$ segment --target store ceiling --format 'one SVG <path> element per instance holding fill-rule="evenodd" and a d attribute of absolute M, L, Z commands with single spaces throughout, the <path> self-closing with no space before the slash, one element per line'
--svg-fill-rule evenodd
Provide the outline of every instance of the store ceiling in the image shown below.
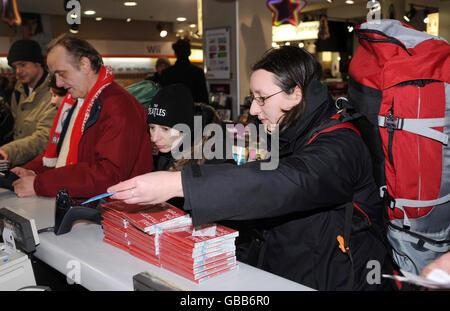
<path fill-rule="evenodd" d="M 97 11 L 95 16 L 100 16 L 104 18 L 114 18 L 123 19 L 130 18 L 136 20 L 146 20 L 168 22 L 175 22 L 177 17 L 183 16 L 187 18 L 186 23 L 197 23 L 197 0 L 133 0 L 139 4 L 133 7 L 127 7 L 122 4 L 127 0 L 77 0 L 80 2 L 82 11 L 89 10 Z M 19 11 L 24 12 L 31 12 L 43 14 L 60 15 L 65 15 L 64 4 L 65 0 L 17 0 Z M 306 12 L 308 8 L 320 9 L 331 5 L 326 0 L 307 0 Z M 345 0 L 334 0 L 334 4 L 339 3 L 344 4 Z M 367 0 L 356 0 L 355 3 L 361 2 Z M 218 1 L 234 1 L 232 0 L 215 0 Z M 252 0 L 243 0 L 246 1 L 254 1 Z"/>
<path fill-rule="evenodd" d="M 113 18 L 122 19 L 130 18 L 136 20 L 142 20 L 174 22 L 178 16 L 186 17 L 188 23 L 197 23 L 197 0 L 133 0 L 139 4 L 133 7 L 127 7 L 122 4 L 127 0 L 78 0 L 81 5 L 81 11 L 90 10 L 96 11 L 96 16 L 100 16 L 104 18 Z M 64 15 L 68 13 L 64 10 L 64 0 L 17 0 L 19 11 L 24 12 L 30 12 L 43 14 L 60 15 Z"/>

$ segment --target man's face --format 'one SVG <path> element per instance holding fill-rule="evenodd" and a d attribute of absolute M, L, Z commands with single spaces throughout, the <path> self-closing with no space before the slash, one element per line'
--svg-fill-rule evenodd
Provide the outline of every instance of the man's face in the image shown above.
<path fill-rule="evenodd" d="M 18 78 L 23 84 L 27 84 L 33 86 L 38 82 L 41 77 L 42 70 L 42 66 L 38 63 L 36 63 L 28 61 L 16 61 L 11 64 Z"/>
<path fill-rule="evenodd" d="M 23 39 L 31 39 L 36 33 L 37 28 L 38 24 L 38 20 L 34 18 L 30 18 L 32 19 L 25 19 L 23 20 L 22 29 L 23 35 Z"/>
<path fill-rule="evenodd" d="M 79 67 L 78 64 L 74 64 L 74 61 L 72 57 L 63 46 L 55 46 L 50 52 L 47 57 L 47 64 L 51 72 L 55 75 L 57 86 L 65 88 L 73 98 L 85 98 L 89 92 L 90 88 L 87 77 L 87 72 L 85 67 Z"/>

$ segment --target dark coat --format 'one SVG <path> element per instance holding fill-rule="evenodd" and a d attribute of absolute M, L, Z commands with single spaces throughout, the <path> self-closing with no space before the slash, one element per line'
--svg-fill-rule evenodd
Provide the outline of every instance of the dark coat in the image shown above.
<path fill-rule="evenodd" d="M 161 86 L 165 86 L 177 83 L 181 83 L 187 86 L 191 91 L 194 102 L 199 103 L 199 102 L 208 104 L 209 102 L 208 93 L 206 83 L 206 79 L 203 70 L 191 64 L 189 60 L 178 59 L 174 65 L 170 67 L 165 69 L 162 73 L 159 82 Z"/>
<path fill-rule="evenodd" d="M 181 171 L 185 200 L 185 210 L 190 210 L 195 225 L 224 220 L 237 220 L 258 219 L 268 230 L 266 249 L 262 269 L 319 290 L 334 290 L 347 289 L 351 266 L 349 258 L 338 248 L 337 235 L 343 235 L 344 225 L 344 210 L 335 208 L 345 203 L 354 201 L 368 213 L 373 223 L 382 224 L 382 206 L 372 174 L 370 154 L 364 142 L 356 132 L 345 128 L 318 135 L 312 143 L 308 145 L 310 131 L 335 113 L 334 105 L 324 86 L 318 82 L 313 82 L 306 92 L 307 109 L 296 123 L 280 135 L 280 160 L 277 170 L 261 170 L 259 162 L 252 162 L 239 166 L 221 164 L 210 166 L 190 166 Z M 368 272 L 367 263 L 371 260 L 377 260 L 382 267 L 386 260 L 387 252 L 383 244 L 368 231 L 352 233 L 350 244 L 353 256 L 355 277 L 353 290 L 366 290 L 386 288 L 383 277 L 381 285 L 369 285 L 366 278 Z"/>

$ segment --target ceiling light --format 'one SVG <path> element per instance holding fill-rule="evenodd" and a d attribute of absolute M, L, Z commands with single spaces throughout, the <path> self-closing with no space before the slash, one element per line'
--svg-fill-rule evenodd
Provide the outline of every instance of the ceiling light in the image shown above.
<path fill-rule="evenodd" d="M 130 23 L 128 22 L 131 22 L 132 19 L 131 18 L 127 18 L 126 21 L 126 22 Z"/>
<path fill-rule="evenodd" d="M 83 14 L 88 15 L 94 15 L 97 13 L 93 10 L 87 10 L 83 12 L 85 13 Z"/>
<path fill-rule="evenodd" d="M 196 26 L 196 24 L 190 24 L 189 27 L 191 28 L 195 28 Z"/>
<path fill-rule="evenodd" d="M 156 27 L 159 32 L 160 36 L 161 37 L 163 38 L 167 36 L 168 35 L 168 31 L 165 29 L 161 23 L 158 23 Z"/>
<path fill-rule="evenodd" d="M 176 20 L 180 22 L 182 22 L 186 21 L 186 18 L 184 17 L 177 17 Z"/>
<path fill-rule="evenodd" d="M 100 21 L 104 18 L 100 17 L 96 17 L 95 19 L 96 21 Z"/>
<path fill-rule="evenodd" d="M 411 22 L 409 21 L 415 16 L 416 12 L 416 11 L 413 5 L 410 5 L 410 9 L 403 17 L 407 22 Z"/>
<path fill-rule="evenodd" d="M 352 0 L 346 0 L 345 3 L 348 4 L 354 4 L 354 1 Z"/>
<path fill-rule="evenodd" d="M 300 42 L 298 46 L 301 48 L 302 48 L 306 45 L 302 42 Z"/>
<path fill-rule="evenodd" d="M 134 2 L 128 1 L 130 2 L 124 2 L 123 4 L 126 6 L 136 6 L 137 4 L 137 2 L 132 1 Z"/>
<path fill-rule="evenodd" d="M 326 0 L 330 3 L 332 3 L 334 1 L 332 0 Z"/>
<path fill-rule="evenodd" d="M 77 34 L 79 31 L 78 25 L 76 24 L 72 24 L 70 28 L 70 32 L 74 34 Z"/>

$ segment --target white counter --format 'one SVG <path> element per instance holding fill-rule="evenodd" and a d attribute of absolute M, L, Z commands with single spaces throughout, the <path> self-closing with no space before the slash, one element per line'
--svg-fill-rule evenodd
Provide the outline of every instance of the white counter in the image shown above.
<path fill-rule="evenodd" d="M 60 272 L 71 277 L 79 280 L 81 285 L 90 290 L 115 291 L 128 291 L 133 290 L 133 276 L 145 271 L 152 279 L 176 290 L 199 291 L 304 291 L 313 289 L 239 262 L 239 270 L 228 272 L 210 279 L 200 284 L 196 284 L 167 270 L 156 267 L 102 241 L 103 237 L 103 232 L 100 225 L 80 221 L 74 224 L 70 233 L 57 236 L 52 232 L 39 233 L 40 243 L 34 255 L 41 260 Z M 0 208 L 7 206 L 14 209 L 18 209 L 22 214 L 35 219 L 38 230 L 40 229 L 54 226 L 55 199 L 39 197 L 19 198 L 11 191 L 0 189 Z"/>

